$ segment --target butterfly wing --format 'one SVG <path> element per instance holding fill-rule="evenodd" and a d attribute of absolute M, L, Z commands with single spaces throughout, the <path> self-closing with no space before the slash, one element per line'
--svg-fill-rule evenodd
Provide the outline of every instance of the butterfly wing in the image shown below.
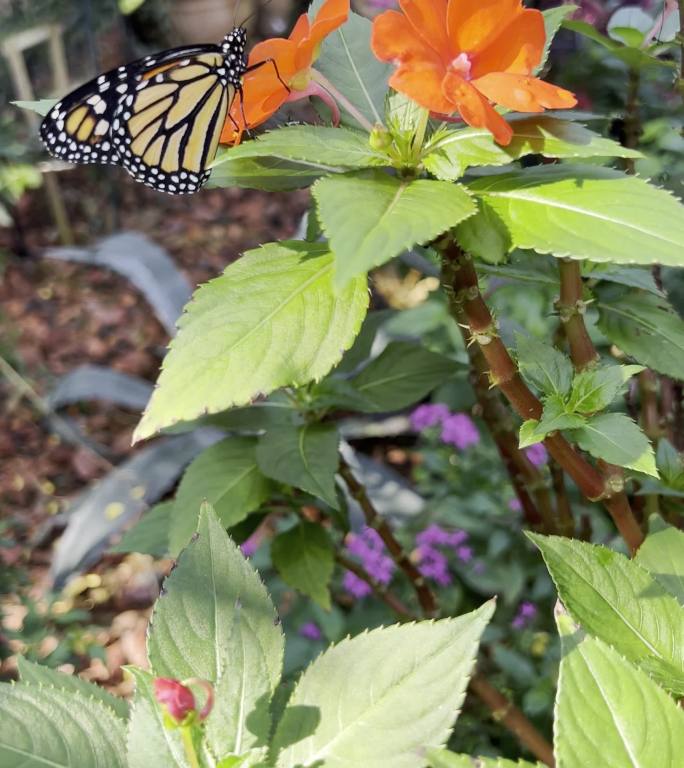
<path fill-rule="evenodd" d="M 135 75 L 133 84 L 120 103 L 112 124 L 113 145 L 123 165 L 134 178 L 158 190 L 174 194 L 187 194 L 197 191 L 209 177 L 208 167 L 215 157 L 222 128 L 236 91 L 234 77 L 220 48 L 216 46 L 205 46 L 191 54 L 186 51 L 151 60 Z"/>

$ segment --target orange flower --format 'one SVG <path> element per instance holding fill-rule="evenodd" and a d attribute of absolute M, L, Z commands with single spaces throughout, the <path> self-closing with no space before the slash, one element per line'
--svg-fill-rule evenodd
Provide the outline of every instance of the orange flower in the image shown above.
<path fill-rule="evenodd" d="M 391 61 L 399 66 L 388 82 L 391 86 L 431 111 L 448 115 L 458 112 L 467 125 L 489 129 L 499 144 L 508 145 L 512 137 L 512 128 L 493 107 L 492 103 L 521 112 L 540 112 L 545 109 L 570 108 L 577 104 L 573 93 L 530 76 L 541 61 L 546 38 L 543 17 L 539 11 L 523 8 L 521 0 L 399 0 L 401 11 L 387 11 L 374 18 L 371 45 L 375 54 L 381 61 Z"/>
<path fill-rule="evenodd" d="M 286 102 L 317 95 L 330 103 L 330 96 L 320 84 L 314 80 L 312 66 L 319 54 L 321 45 L 325 37 L 339 27 L 347 20 L 350 10 L 350 0 L 326 0 L 312 24 L 306 14 L 301 15 L 291 33 L 289 39 L 275 38 L 258 43 L 251 51 L 248 62 L 248 68 L 266 62 L 245 75 L 243 82 L 244 105 L 238 95 L 233 104 L 221 137 L 221 143 L 236 144 L 245 130 L 257 126 L 269 118 Z M 334 101 L 332 105 L 334 114 L 340 114 Z"/>

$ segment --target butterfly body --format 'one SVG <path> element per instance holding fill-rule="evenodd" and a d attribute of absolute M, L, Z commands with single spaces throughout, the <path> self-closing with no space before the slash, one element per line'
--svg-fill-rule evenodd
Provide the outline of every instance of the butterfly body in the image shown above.
<path fill-rule="evenodd" d="M 136 181 L 170 194 L 189 194 L 197 191 L 209 177 L 208 167 L 214 159 L 223 125 L 236 93 L 241 92 L 242 78 L 246 69 L 245 51 L 246 39 L 244 28 L 236 28 L 224 38 L 222 45 L 202 45 L 172 49 L 155 56 L 150 56 L 101 75 L 68 95 L 54 106 L 41 125 L 41 139 L 52 155 L 68 162 L 122 165 Z"/>

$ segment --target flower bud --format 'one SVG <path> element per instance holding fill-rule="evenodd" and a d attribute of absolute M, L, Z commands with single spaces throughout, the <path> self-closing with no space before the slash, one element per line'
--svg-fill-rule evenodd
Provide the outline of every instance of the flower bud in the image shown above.
<path fill-rule="evenodd" d="M 195 712 L 195 699 L 191 690 L 180 682 L 176 680 L 168 678 L 158 678 L 154 680 L 154 691 L 156 700 L 163 706 L 172 719 L 179 723 L 183 721 L 189 714 Z"/>
<path fill-rule="evenodd" d="M 388 149 L 391 147 L 393 140 L 392 136 L 383 125 L 378 124 L 373 129 L 369 138 L 369 143 L 372 149 L 379 151 L 383 151 Z"/>

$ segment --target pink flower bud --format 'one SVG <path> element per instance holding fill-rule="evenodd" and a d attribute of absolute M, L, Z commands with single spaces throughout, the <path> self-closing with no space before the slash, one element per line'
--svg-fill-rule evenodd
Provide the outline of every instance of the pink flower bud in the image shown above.
<path fill-rule="evenodd" d="M 169 715 L 178 722 L 183 721 L 188 714 L 195 711 L 195 699 L 191 690 L 177 680 L 168 678 L 158 678 L 154 680 L 154 690 L 157 701 L 164 706 Z"/>

